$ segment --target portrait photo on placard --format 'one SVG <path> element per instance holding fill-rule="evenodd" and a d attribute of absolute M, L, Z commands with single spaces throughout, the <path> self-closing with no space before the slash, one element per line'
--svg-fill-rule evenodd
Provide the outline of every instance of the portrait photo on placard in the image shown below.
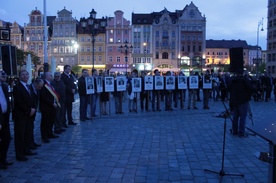
<path fill-rule="evenodd" d="M 163 90 L 164 88 L 164 83 L 163 76 L 154 76 L 155 88 L 155 90 Z"/>
<path fill-rule="evenodd" d="M 132 78 L 132 91 L 135 92 L 141 92 L 141 78 Z"/>
<path fill-rule="evenodd" d="M 198 76 L 189 76 L 189 89 L 198 89 L 199 85 Z"/>
<path fill-rule="evenodd" d="M 178 89 L 187 89 L 187 77 L 185 76 L 178 76 Z"/>
<path fill-rule="evenodd" d="M 166 90 L 174 90 L 175 88 L 175 77 L 173 76 L 167 76 L 165 77 L 166 79 Z"/>
<path fill-rule="evenodd" d="M 93 77 L 85 77 L 86 89 L 86 94 L 93 94 L 95 92 L 94 89 L 94 81 L 93 83 L 94 79 Z"/>
<path fill-rule="evenodd" d="M 144 85 L 145 90 L 153 90 L 153 76 L 145 76 L 144 79 L 145 83 L 144 81 L 145 87 Z"/>
<path fill-rule="evenodd" d="M 113 92 L 114 90 L 114 77 L 105 77 L 105 83 L 104 81 L 105 85 L 105 92 Z"/>
<path fill-rule="evenodd" d="M 203 89 L 212 89 L 212 81 L 209 75 L 209 77 L 205 77 L 204 75 L 203 80 Z"/>
<path fill-rule="evenodd" d="M 103 84 L 102 77 L 96 77 L 96 79 L 97 83 L 96 81 L 97 87 L 97 91 L 98 93 L 103 92 Z"/>
<path fill-rule="evenodd" d="M 120 76 L 116 77 L 117 91 L 126 91 L 126 77 L 124 76 Z"/>

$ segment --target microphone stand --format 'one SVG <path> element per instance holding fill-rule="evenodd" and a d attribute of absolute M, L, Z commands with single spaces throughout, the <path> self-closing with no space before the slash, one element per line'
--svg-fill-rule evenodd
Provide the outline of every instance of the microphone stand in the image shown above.
<path fill-rule="evenodd" d="M 226 119 L 229 115 L 230 117 L 230 113 L 226 107 L 223 101 L 222 102 L 226 110 L 225 114 L 223 115 L 224 119 L 224 124 L 223 141 L 222 158 L 221 170 L 220 171 L 216 171 L 207 169 L 204 169 L 204 171 L 217 174 L 221 176 L 229 175 L 230 176 L 239 176 L 244 177 L 244 174 L 239 174 L 229 173 L 225 173 L 224 168 L 224 160 L 225 154 L 226 134 Z"/>

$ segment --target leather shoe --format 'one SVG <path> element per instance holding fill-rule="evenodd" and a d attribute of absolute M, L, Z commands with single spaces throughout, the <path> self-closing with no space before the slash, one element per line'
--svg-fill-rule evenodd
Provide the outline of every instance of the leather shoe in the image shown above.
<path fill-rule="evenodd" d="M 66 125 L 63 125 L 64 128 L 68 128 L 68 125 L 64 124 Z"/>
<path fill-rule="evenodd" d="M 71 125 L 76 125 L 78 123 L 73 122 L 71 122 L 67 124 Z"/>
<path fill-rule="evenodd" d="M 45 143 L 49 143 L 51 141 L 48 139 L 42 139 L 42 142 Z"/>
<path fill-rule="evenodd" d="M 86 116 L 85 120 L 91 120 L 91 118 L 87 117 Z"/>
<path fill-rule="evenodd" d="M 30 156 L 37 155 L 37 153 L 36 152 L 32 152 L 30 151 L 25 153 L 26 156 Z"/>
<path fill-rule="evenodd" d="M 27 161 L 29 159 L 24 156 L 20 156 L 22 157 L 16 157 L 17 161 Z"/>
<path fill-rule="evenodd" d="M 42 146 L 40 145 L 42 144 L 33 143 L 33 146 L 38 147 Z"/>
<path fill-rule="evenodd" d="M 5 160 L 2 162 L 2 163 L 7 166 L 9 166 L 13 164 L 15 162 L 9 162 Z"/>

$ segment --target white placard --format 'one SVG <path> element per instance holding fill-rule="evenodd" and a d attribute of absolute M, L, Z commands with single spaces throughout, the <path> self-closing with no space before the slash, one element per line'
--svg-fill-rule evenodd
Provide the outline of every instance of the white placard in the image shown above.
<path fill-rule="evenodd" d="M 178 89 L 187 89 L 187 77 L 185 76 L 178 76 Z"/>
<path fill-rule="evenodd" d="M 155 90 L 163 90 L 164 88 L 164 81 L 163 76 L 154 76 L 154 82 Z"/>
<path fill-rule="evenodd" d="M 209 75 L 207 78 L 205 75 L 203 78 L 203 89 L 212 89 L 212 81 Z"/>
<path fill-rule="evenodd" d="M 132 82 L 131 80 L 132 84 L 132 92 L 141 92 L 141 78 L 132 78 Z"/>
<path fill-rule="evenodd" d="M 102 77 L 96 77 L 96 79 L 97 83 L 96 81 L 97 87 L 97 93 L 103 92 L 103 82 Z"/>
<path fill-rule="evenodd" d="M 126 91 L 126 77 L 124 76 L 120 76 L 116 77 L 117 91 Z"/>
<path fill-rule="evenodd" d="M 144 78 L 145 84 L 144 82 L 145 86 L 145 88 L 144 86 L 145 90 L 153 90 L 153 76 L 145 76 Z"/>
<path fill-rule="evenodd" d="M 86 89 L 86 94 L 94 94 L 95 93 L 94 88 L 94 78 L 92 77 L 85 77 Z"/>
<path fill-rule="evenodd" d="M 105 92 L 114 92 L 114 77 L 105 77 Z"/>
<path fill-rule="evenodd" d="M 198 76 L 189 76 L 189 89 L 198 89 L 199 85 Z"/>
<path fill-rule="evenodd" d="M 165 84 L 166 88 L 165 86 L 166 90 L 174 90 L 175 88 L 175 77 L 173 76 L 168 76 L 164 77 L 166 78 L 166 86 Z"/>

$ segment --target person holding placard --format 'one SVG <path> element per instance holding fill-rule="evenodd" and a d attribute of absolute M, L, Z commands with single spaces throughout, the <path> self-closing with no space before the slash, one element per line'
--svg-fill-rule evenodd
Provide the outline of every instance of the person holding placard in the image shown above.
<path fill-rule="evenodd" d="M 195 75 L 194 71 L 192 71 L 191 70 L 190 75 L 188 79 L 189 80 L 188 85 L 189 90 L 188 91 L 188 109 L 190 109 L 191 105 L 191 103 L 192 101 L 193 109 L 199 109 L 196 106 L 196 89 L 198 89 L 198 81 L 197 77 L 199 77 Z"/>
<path fill-rule="evenodd" d="M 209 99 L 212 87 L 212 84 L 210 72 L 209 70 L 206 70 L 206 72 L 204 76 L 203 77 L 203 109 L 210 109 L 209 106 Z M 211 87 L 208 87 L 209 86 Z"/>

